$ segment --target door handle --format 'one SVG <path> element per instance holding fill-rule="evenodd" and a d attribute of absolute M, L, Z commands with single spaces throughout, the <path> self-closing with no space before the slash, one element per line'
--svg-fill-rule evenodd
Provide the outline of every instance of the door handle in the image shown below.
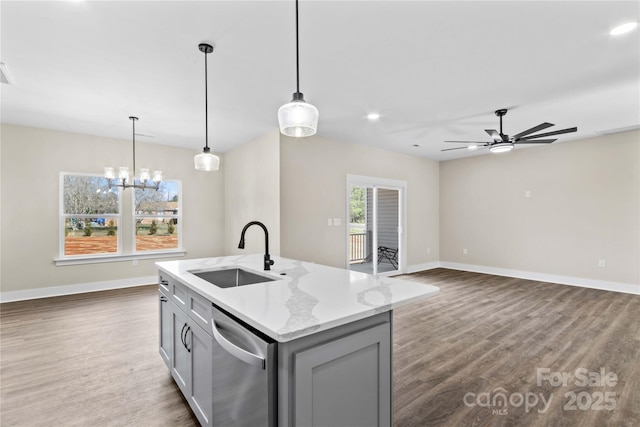
<path fill-rule="evenodd" d="M 232 355 L 246 363 L 252 366 L 258 367 L 262 369 L 266 369 L 266 363 L 263 357 L 247 351 L 237 346 L 225 338 L 220 332 L 216 324 L 214 319 L 211 319 L 213 336 L 220 346 Z"/>

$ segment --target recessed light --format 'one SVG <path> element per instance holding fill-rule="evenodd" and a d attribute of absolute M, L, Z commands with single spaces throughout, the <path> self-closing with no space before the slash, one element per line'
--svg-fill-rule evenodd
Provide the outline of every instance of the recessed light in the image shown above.
<path fill-rule="evenodd" d="M 469 145 L 467 148 L 470 150 L 475 150 L 479 147 L 476 145 Z"/>
<path fill-rule="evenodd" d="M 610 31 L 610 35 L 614 35 L 615 36 L 627 33 L 632 31 L 638 27 L 638 23 L 636 22 L 630 22 L 618 26 L 614 28 Z"/>
<path fill-rule="evenodd" d="M 376 121 L 380 119 L 380 114 L 376 113 L 370 113 L 367 115 L 367 119 L 370 121 Z"/>

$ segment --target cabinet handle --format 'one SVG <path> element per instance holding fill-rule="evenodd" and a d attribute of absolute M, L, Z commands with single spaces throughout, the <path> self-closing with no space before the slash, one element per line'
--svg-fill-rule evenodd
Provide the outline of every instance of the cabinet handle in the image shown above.
<path fill-rule="evenodd" d="M 188 335 L 191 330 L 191 328 L 192 327 L 188 326 L 185 332 L 185 347 L 189 353 L 192 350 L 188 347 L 187 338 L 187 333 Z"/>
<path fill-rule="evenodd" d="M 165 296 L 161 296 L 160 299 L 161 302 L 166 302 L 168 301 L 166 297 Z"/>
<path fill-rule="evenodd" d="M 168 284 L 168 280 L 167 280 L 160 278 L 160 284 L 166 286 L 168 286 L 169 282 Z"/>
<path fill-rule="evenodd" d="M 181 341 L 184 347 L 186 348 L 185 337 L 185 329 L 187 326 L 187 324 L 185 323 L 182 328 L 181 333 Z"/>
<path fill-rule="evenodd" d="M 225 338 L 219 331 L 214 319 L 211 319 L 213 336 L 220 346 L 232 355 L 250 365 L 265 369 L 266 365 L 265 359 L 257 355 L 247 351 L 237 346 Z"/>

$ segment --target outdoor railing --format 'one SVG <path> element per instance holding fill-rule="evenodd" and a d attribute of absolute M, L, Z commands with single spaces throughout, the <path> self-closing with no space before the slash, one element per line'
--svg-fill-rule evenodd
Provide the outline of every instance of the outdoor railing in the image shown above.
<path fill-rule="evenodd" d="M 350 261 L 352 263 L 366 260 L 366 233 L 351 233 L 349 241 Z"/>

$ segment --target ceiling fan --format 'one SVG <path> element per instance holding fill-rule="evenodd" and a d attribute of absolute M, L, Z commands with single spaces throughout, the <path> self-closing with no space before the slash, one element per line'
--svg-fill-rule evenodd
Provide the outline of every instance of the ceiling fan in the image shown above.
<path fill-rule="evenodd" d="M 577 127 L 570 128 L 534 135 L 530 135 L 532 134 L 555 125 L 547 122 L 546 122 L 512 136 L 503 134 L 502 129 L 502 117 L 507 114 L 508 109 L 500 109 L 495 111 L 496 116 L 500 117 L 500 132 L 493 130 L 484 130 L 491 136 L 493 140 L 489 142 L 483 141 L 443 141 L 449 143 L 458 143 L 471 144 L 464 147 L 459 147 L 440 150 L 447 151 L 463 149 L 475 149 L 489 147 L 490 152 L 498 153 L 512 150 L 516 144 L 531 144 L 552 143 L 558 139 L 536 139 L 543 137 L 575 132 L 577 131 Z"/>

